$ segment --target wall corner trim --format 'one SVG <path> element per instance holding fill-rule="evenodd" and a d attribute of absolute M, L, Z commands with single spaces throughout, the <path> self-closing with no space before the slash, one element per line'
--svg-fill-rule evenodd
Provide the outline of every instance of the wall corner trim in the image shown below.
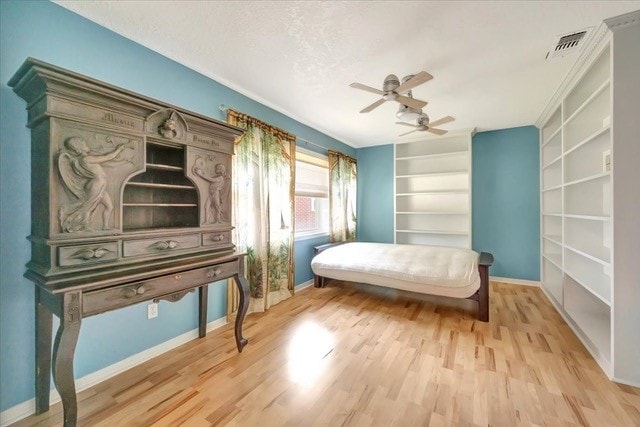
<path fill-rule="evenodd" d="M 191 330 L 155 346 L 145 350 L 113 364 L 75 380 L 76 390 L 79 393 L 110 378 L 188 342 L 198 338 L 198 328 Z M 35 398 L 26 401 L 0 412 L 0 427 L 7 426 L 31 415 L 35 413 Z M 217 329 L 227 324 L 226 315 L 207 323 L 207 332 Z M 60 402 L 60 397 L 56 389 L 52 388 L 50 392 L 50 405 Z"/>

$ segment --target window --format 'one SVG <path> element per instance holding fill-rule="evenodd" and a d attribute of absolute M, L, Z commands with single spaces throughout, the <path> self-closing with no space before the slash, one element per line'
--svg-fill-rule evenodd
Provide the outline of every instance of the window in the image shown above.
<path fill-rule="evenodd" d="M 295 239 L 300 239 L 329 234 L 329 174 L 327 157 L 304 149 L 296 148 L 295 218 Z"/>

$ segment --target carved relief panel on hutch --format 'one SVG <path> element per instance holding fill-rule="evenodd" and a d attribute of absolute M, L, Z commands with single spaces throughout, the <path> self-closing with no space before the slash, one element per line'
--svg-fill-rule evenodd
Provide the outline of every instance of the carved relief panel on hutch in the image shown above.
<path fill-rule="evenodd" d="M 200 337 L 206 334 L 207 284 L 233 277 L 240 291 L 240 306 L 235 326 L 237 348 L 240 352 L 247 342 L 242 336 L 242 323 L 247 306 L 248 285 L 243 276 L 244 254 L 236 252 L 231 237 L 231 160 L 235 140 L 244 131 L 231 125 L 29 58 L 8 83 L 27 102 L 28 120 L 32 141 L 32 229 L 31 236 L 32 258 L 24 275 L 36 284 L 36 409 L 38 413 L 49 410 L 49 371 L 53 362 L 54 382 L 62 398 L 65 425 L 76 425 L 77 407 L 73 374 L 73 357 L 82 318 L 149 300 L 177 301 L 189 292 L 199 289 Z M 61 318 L 51 358 L 52 313 Z"/>

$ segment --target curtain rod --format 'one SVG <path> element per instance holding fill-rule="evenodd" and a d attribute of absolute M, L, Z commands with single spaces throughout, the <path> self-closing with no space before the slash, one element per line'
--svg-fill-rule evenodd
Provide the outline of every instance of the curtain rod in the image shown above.
<path fill-rule="evenodd" d="M 326 151 L 328 150 L 328 148 L 315 143 L 302 138 L 296 136 L 296 140 L 304 143 L 310 145 L 312 145 Z M 219 107 L 220 111 L 227 111 L 228 107 L 224 104 L 220 104 Z"/>

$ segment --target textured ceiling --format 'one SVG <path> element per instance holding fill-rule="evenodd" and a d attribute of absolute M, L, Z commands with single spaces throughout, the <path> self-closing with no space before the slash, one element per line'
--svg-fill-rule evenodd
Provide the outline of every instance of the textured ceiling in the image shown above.
<path fill-rule="evenodd" d="M 359 110 L 377 100 L 376 95 L 348 87 L 354 80 L 380 89 L 386 74 L 393 73 L 400 77 L 426 69 L 435 79 L 413 90 L 414 97 L 428 101 L 425 110 L 433 120 L 451 114 L 457 121 L 442 127 L 450 130 L 473 128 L 488 130 L 533 124 L 575 60 L 576 55 L 550 61 L 544 59 L 554 36 L 586 27 L 596 26 L 604 19 L 640 8 L 640 1 L 566 2 L 446 2 L 387 2 L 324 1 L 320 2 L 250 1 L 241 2 L 203 1 L 129 1 L 55 1 L 60 5 L 224 84 L 289 116 L 355 147 L 385 144 L 401 140 L 397 135 L 407 129 L 394 124 L 398 104 L 389 102 L 368 114 L 360 114 Z"/>

